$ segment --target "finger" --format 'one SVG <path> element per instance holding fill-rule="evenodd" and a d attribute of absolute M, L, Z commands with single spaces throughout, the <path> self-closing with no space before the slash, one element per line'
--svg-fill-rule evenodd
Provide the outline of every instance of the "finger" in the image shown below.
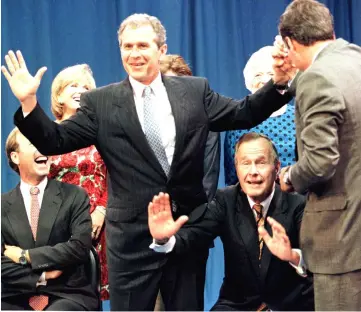
<path fill-rule="evenodd" d="M 8 54 L 15 69 L 16 70 L 18 70 L 20 66 L 19 65 L 18 59 L 17 58 L 15 54 L 11 49 Z"/>
<path fill-rule="evenodd" d="M 161 211 L 170 212 L 170 204 L 169 195 L 167 194 L 163 194 L 162 198 L 161 199 Z"/>
<path fill-rule="evenodd" d="M 267 217 L 267 220 L 270 225 L 271 225 L 272 229 L 284 234 L 286 234 L 286 230 L 285 229 L 281 224 L 271 217 Z"/>
<path fill-rule="evenodd" d="M 156 196 L 153 197 L 153 212 L 155 215 L 159 213 L 160 199 L 160 197 L 156 195 Z"/>
<path fill-rule="evenodd" d="M 19 64 L 20 68 L 28 69 L 27 68 L 27 67 L 24 59 L 22 54 L 20 50 L 18 50 L 17 52 L 16 50 L 16 54 Z"/>
<path fill-rule="evenodd" d="M 11 75 L 13 75 L 15 71 L 15 69 L 9 56 L 10 55 L 6 55 L 5 57 L 5 61 L 7 65 L 9 71 Z"/>
<path fill-rule="evenodd" d="M 44 74 L 47 70 L 47 67 L 43 67 L 39 69 L 36 74 L 35 77 L 39 82 L 39 84 Z"/>
<path fill-rule="evenodd" d="M 260 226 L 259 228 L 258 226 L 258 231 L 260 236 L 261 236 L 263 240 L 266 245 L 270 244 L 272 240 L 272 238 L 264 227 L 265 226 Z"/>
<path fill-rule="evenodd" d="M 178 231 L 188 220 L 189 219 L 188 216 L 183 216 L 185 215 L 181 216 L 175 221 L 175 226 L 177 233 Z"/>
<path fill-rule="evenodd" d="M 5 66 L 1 66 L 1 70 L 8 82 L 10 81 L 11 77 L 10 73 L 8 71 Z"/>

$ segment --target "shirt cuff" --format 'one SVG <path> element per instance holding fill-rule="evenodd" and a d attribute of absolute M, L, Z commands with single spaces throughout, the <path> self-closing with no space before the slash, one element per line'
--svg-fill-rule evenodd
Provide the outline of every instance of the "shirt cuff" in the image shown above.
<path fill-rule="evenodd" d="M 176 239 L 174 235 L 169 239 L 169 241 L 163 245 L 160 245 L 156 244 L 154 238 L 152 244 L 148 247 L 156 252 L 161 253 L 167 253 L 171 252 L 174 248 L 176 241 Z"/>
<path fill-rule="evenodd" d="M 45 279 L 45 270 L 40 276 L 38 282 L 36 283 L 36 287 L 41 286 L 45 286 L 47 285 L 47 281 Z"/>
<path fill-rule="evenodd" d="M 289 263 L 296 271 L 299 275 L 303 277 L 307 277 L 307 275 L 306 266 L 302 255 L 302 251 L 299 249 L 291 249 L 294 251 L 299 254 L 300 258 L 299 262 L 297 266 L 290 262 Z"/>

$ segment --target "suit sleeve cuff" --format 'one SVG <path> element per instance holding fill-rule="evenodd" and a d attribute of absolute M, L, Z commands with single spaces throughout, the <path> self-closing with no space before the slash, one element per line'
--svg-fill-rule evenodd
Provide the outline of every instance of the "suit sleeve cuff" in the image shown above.
<path fill-rule="evenodd" d="M 176 239 L 174 235 L 169 239 L 169 241 L 163 245 L 159 245 L 155 243 L 154 238 L 152 244 L 148 247 L 156 252 L 163 253 L 167 253 L 171 252 L 174 248 L 176 241 Z"/>
<path fill-rule="evenodd" d="M 300 258 L 299 262 L 297 266 L 293 264 L 290 261 L 289 263 L 296 271 L 299 275 L 303 277 L 307 277 L 307 272 L 305 263 L 302 255 L 302 251 L 299 249 L 291 249 L 294 251 L 299 254 Z"/>

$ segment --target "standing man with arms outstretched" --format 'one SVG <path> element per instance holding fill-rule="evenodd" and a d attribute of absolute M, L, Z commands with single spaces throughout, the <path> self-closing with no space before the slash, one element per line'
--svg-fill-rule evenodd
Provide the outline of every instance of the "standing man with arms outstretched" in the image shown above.
<path fill-rule="evenodd" d="M 251 127 L 261 122 L 290 99 L 288 95 L 281 95 L 277 89 L 278 85 L 286 83 L 287 79 L 281 75 L 276 76 L 258 92 L 242 100 L 233 100 L 220 95 L 211 90 L 206 79 L 194 77 L 164 77 L 159 72 L 159 60 L 167 51 L 165 28 L 157 18 L 144 14 L 135 14 L 122 21 L 118 34 L 123 65 L 129 76 L 124 81 L 84 93 L 81 97 L 81 107 L 75 116 L 59 125 L 51 121 L 37 103 L 36 93 L 45 68 L 40 69 L 34 78 L 29 74 L 20 52 L 16 55 L 11 51 L 6 57 L 7 68 L 1 68 L 21 106 L 15 115 L 15 124 L 43 154 L 49 155 L 65 153 L 94 144 L 104 160 L 109 173 L 109 188 L 106 223 L 111 310 L 153 310 L 159 287 L 167 310 L 203 310 L 204 281 L 198 279 L 199 268 L 206 265 L 205 261 L 199 263 L 199 255 L 185 258 L 178 258 L 156 253 L 149 249 L 151 238 L 147 223 L 147 205 L 154 195 L 162 191 L 170 193 L 174 216 L 187 215 L 207 199 L 202 185 L 204 152 L 208 132 Z"/>
<path fill-rule="evenodd" d="M 361 300 L 361 161 L 361 48 L 342 39 L 334 39 L 333 18 L 326 6 L 316 1 L 308 0 L 298 0 L 291 3 L 281 17 L 279 27 L 280 34 L 288 50 L 287 59 L 303 72 L 295 82 L 296 96 L 295 122 L 299 160 L 296 164 L 282 170 L 280 179 L 282 190 L 287 191 L 308 192 L 308 199 L 305 210 L 301 230 L 301 246 L 308 269 L 314 273 L 315 302 L 316 310 L 361 310 Z"/>

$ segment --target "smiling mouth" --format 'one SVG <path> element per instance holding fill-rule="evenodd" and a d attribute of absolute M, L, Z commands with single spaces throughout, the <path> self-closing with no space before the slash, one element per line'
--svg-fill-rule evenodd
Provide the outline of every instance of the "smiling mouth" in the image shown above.
<path fill-rule="evenodd" d="M 43 164 L 45 165 L 47 163 L 48 159 L 48 157 L 44 156 L 40 156 L 36 158 L 35 159 L 34 161 L 38 164 Z"/>

